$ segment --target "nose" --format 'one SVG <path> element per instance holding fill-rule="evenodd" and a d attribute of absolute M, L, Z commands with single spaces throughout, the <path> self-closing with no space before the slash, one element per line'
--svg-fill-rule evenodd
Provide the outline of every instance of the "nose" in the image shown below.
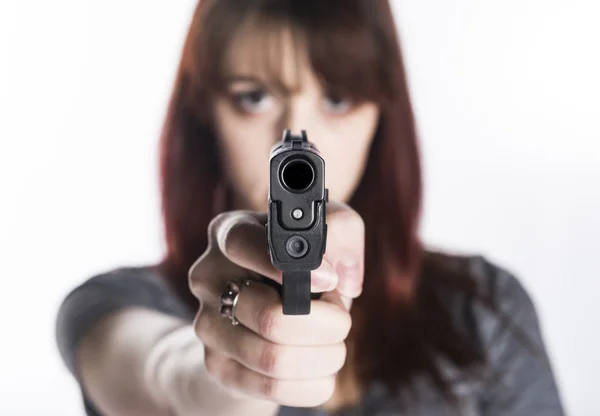
<path fill-rule="evenodd" d="M 312 127 L 315 121 L 315 114 L 312 114 L 313 110 L 310 104 L 306 98 L 301 96 L 291 96 L 286 99 L 285 105 L 277 127 L 279 137 L 284 129 L 289 129 L 294 134 L 300 134 L 302 130 L 306 130 L 309 135 L 312 130 Z"/>

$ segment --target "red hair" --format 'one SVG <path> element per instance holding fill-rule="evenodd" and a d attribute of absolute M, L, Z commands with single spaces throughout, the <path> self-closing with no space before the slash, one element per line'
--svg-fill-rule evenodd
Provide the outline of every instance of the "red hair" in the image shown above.
<path fill-rule="evenodd" d="M 207 225 L 220 210 L 232 209 L 220 188 L 223 176 L 209 105 L 212 96 L 223 84 L 223 55 L 237 30 L 242 27 L 268 31 L 269 23 L 291 28 L 304 38 L 313 69 L 325 85 L 344 96 L 374 100 L 380 105 L 381 114 L 364 174 L 349 204 L 362 216 L 366 227 L 365 276 L 363 293 L 354 303 L 352 310 L 353 326 L 349 338 L 349 352 L 347 364 L 340 374 L 340 387 L 348 404 L 359 399 L 356 394 L 370 381 L 382 380 L 391 386 L 409 385 L 413 376 L 427 374 L 444 394 L 450 394 L 450 386 L 434 363 L 436 354 L 444 357 L 461 368 L 469 368 L 482 362 L 484 356 L 458 331 L 435 294 L 436 282 L 442 281 L 468 292 L 474 292 L 474 282 L 445 266 L 444 256 L 425 253 L 418 236 L 422 196 L 422 179 L 417 134 L 402 55 L 389 2 L 382 0 L 305 0 L 301 2 L 285 0 L 203 0 L 197 5 L 185 44 L 160 142 L 160 180 L 167 253 L 160 265 L 163 274 L 192 309 L 199 305 L 188 289 L 188 270 L 207 247 Z M 441 273 L 447 274 L 446 280 L 427 278 Z M 242 24 L 256 21 L 265 23 L 246 27 Z M 267 36 L 265 40 L 271 42 L 279 37 Z"/>

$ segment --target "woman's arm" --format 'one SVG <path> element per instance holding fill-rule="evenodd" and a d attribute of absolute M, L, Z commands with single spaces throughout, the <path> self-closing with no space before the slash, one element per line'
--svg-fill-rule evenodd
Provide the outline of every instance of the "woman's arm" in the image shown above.
<path fill-rule="evenodd" d="M 81 385 L 88 398 L 103 415 L 112 416 L 130 415 L 169 416 L 169 407 L 164 397 L 156 394 L 152 395 L 145 377 L 145 363 L 155 345 L 165 336 L 185 324 L 179 319 L 162 313 L 140 308 L 127 308 L 105 317 L 92 327 L 82 339 L 76 351 L 76 363 Z"/>
<path fill-rule="evenodd" d="M 162 279 L 148 270 L 131 268 L 118 270 L 93 277 L 72 291 L 61 304 L 57 321 L 57 341 L 63 360 L 76 379 L 87 402 L 89 415 L 117 416 L 218 415 L 247 415 L 250 409 L 251 414 L 274 415 L 279 407 L 273 403 L 229 396 L 209 375 L 204 366 L 204 350 L 191 325 L 193 316 L 170 290 Z"/>
<path fill-rule="evenodd" d="M 138 308 L 130 308 L 105 318 L 84 337 L 78 352 L 78 361 L 84 388 L 93 402 L 97 404 L 99 410 L 106 415 L 127 415 L 162 416 L 177 415 L 212 416 L 225 415 L 229 416 L 244 415 L 274 415 L 277 409 L 276 405 L 261 401 L 232 397 L 209 377 L 203 363 L 203 349 L 191 325 L 180 320 L 159 312 Z"/>

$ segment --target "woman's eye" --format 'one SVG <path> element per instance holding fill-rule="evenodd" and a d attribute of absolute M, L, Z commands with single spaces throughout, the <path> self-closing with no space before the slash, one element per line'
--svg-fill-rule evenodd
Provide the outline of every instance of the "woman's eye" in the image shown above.
<path fill-rule="evenodd" d="M 352 103 L 351 101 L 335 95 L 336 94 L 330 94 L 324 99 L 324 104 L 326 111 L 337 114 L 342 114 L 348 112 L 352 107 Z"/>
<path fill-rule="evenodd" d="M 273 97 L 271 96 L 263 90 L 255 90 L 241 93 L 233 94 L 233 99 L 235 106 L 246 112 L 253 113 L 260 113 L 269 109 L 273 102 Z"/>

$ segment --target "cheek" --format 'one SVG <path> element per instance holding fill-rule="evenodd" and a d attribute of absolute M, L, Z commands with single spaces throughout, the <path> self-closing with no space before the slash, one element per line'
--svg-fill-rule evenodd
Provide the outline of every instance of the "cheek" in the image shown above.
<path fill-rule="evenodd" d="M 326 151 L 323 155 L 326 161 L 326 179 L 332 198 L 345 203 L 349 200 L 361 179 L 364 172 L 370 147 L 372 143 L 379 118 L 378 110 L 374 106 L 370 108 L 363 108 L 361 111 L 335 121 L 335 139 L 330 141 L 326 147 Z"/>
<path fill-rule="evenodd" d="M 227 177 L 234 191 L 245 200 L 250 201 L 259 200 L 267 192 L 268 182 L 268 165 L 270 148 L 274 142 L 272 133 L 267 124 L 255 118 L 242 116 L 235 112 L 226 102 L 217 101 L 215 105 L 215 125 L 221 151 L 221 157 Z"/>
<path fill-rule="evenodd" d="M 225 103 L 217 102 L 215 109 L 215 117 L 216 129 L 221 153 L 221 157 L 225 170 L 232 180 L 240 176 L 239 171 L 244 169 L 244 160 L 241 156 L 243 152 L 244 143 L 243 136 L 239 118 L 229 109 Z"/>
<path fill-rule="evenodd" d="M 362 148 L 350 148 L 346 146 L 345 150 L 326 156 L 326 181 L 332 199 L 341 202 L 347 202 L 350 198 L 360 180 L 364 171 L 366 156 Z"/>

